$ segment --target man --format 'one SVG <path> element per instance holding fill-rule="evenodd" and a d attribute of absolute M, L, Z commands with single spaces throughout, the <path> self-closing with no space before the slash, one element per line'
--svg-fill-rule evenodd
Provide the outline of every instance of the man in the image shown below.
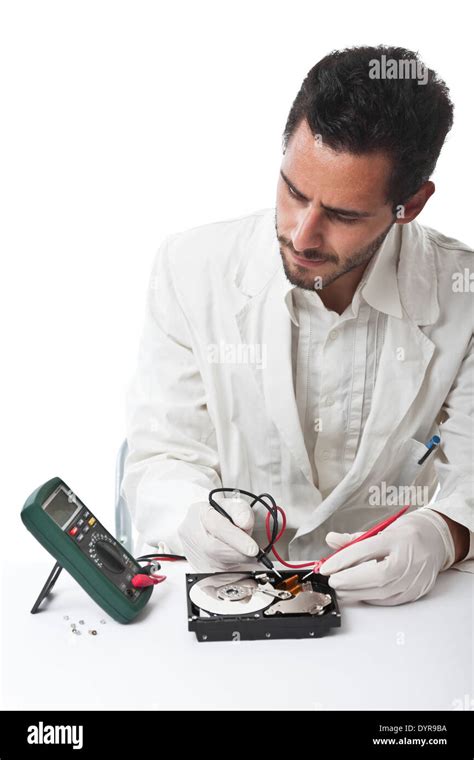
<path fill-rule="evenodd" d="M 152 275 L 137 372 L 128 395 L 128 454 L 123 488 L 142 540 L 159 551 L 183 552 L 196 570 L 224 570 L 251 565 L 259 547 L 266 544 L 262 513 L 240 497 L 225 501 L 234 525 L 208 505 L 208 491 L 221 486 L 271 493 L 287 515 L 287 530 L 277 546 L 280 556 L 295 561 L 321 558 L 409 503 L 411 509 L 378 535 L 343 549 L 320 568 L 343 599 L 390 605 L 416 600 L 431 590 L 439 573 L 452 566 L 472 571 L 474 553 L 473 456 L 473 304 L 469 286 L 472 249 L 414 221 L 436 188 L 430 178 L 451 123 L 453 107 L 445 84 L 409 50 L 379 46 L 337 51 L 325 57 L 308 73 L 290 111 L 284 133 L 284 154 L 278 178 L 276 208 L 167 236 L 157 255 Z M 440 444 L 419 464 L 433 435 L 440 436 Z"/>

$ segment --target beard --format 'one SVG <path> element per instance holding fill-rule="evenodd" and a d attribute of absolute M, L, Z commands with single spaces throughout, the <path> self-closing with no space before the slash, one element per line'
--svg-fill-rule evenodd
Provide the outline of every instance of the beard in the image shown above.
<path fill-rule="evenodd" d="M 332 272 L 319 276 L 317 290 L 326 287 L 340 277 L 364 264 L 367 265 L 372 258 L 377 252 L 394 224 L 395 216 L 389 226 L 373 240 L 364 247 L 354 252 L 341 263 L 338 256 L 317 250 L 309 250 L 296 254 L 301 257 L 310 260 L 322 260 L 336 264 L 335 268 Z M 314 291 L 316 278 L 301 266 L 294 264 L 290 267 L 282 248 L 282 244 L 288 249 L 295 253 L 291 241 L 278 234 L 277 214 L 275 209 L 275 227 L 277 239 L 280 244 L 279 248 L 285 274 L 291 284 L 305 290 Z"/>

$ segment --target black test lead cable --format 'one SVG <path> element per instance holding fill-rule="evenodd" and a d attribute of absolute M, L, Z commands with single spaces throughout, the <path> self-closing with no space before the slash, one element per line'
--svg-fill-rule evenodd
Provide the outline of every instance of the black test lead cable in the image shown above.
<path fill-rule="evenodd" d="M 272 533 L 270 542 L 263 550 L 260 547 L 255 559 L 263 564 L 269 570 L 273 572 L 280 578 L 282 577 L 267 555 L 273 545 L 278 534 L 278 509 L 275 501 L 270 494 L 266 494 L 256 495 L 243 489 L 231 488 L 218 488 L 212 490 L 209 494 L 209 503 L 216 511 L 235 525 L 229 514 L 213 498 L 215 494 L 229 492 L 238 495 L 242 494 L 252 499 L 251 508 L 259 501 L 272 516 Z M 263 499 L 268 499 L 271 504 L 267 504 Z"/>

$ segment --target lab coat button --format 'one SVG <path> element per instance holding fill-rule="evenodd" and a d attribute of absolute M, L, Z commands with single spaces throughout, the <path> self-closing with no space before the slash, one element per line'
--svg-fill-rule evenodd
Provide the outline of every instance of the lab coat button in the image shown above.
<path fill-rule="evenodd" d="M 338 336 L 338 330 L 332 330 L 329 334 L 329 336 L 331 340 L 335 340 Z"/>

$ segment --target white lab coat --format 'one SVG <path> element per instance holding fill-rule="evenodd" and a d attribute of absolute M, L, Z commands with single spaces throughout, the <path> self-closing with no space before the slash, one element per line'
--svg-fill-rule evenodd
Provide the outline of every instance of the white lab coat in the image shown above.
<path fill-rule="evenodd" d="M 291 364 L 291 320 L 282 295 L 287 287 L 274 226 L 274 207 L 226 221 L 204 225 L 167 237 L 159 248 L 152 271 L 137 369 L 127 395 L 127 438 L 130 451 L 125 464 L 123 491 L 132 513 L 142 547 L 183 552 L 176 530 L 191 503 L 207 499 L 210 488 L 239 486 L 255 493 L 270 492 L 287 513 L 288 528 L 279 552 L 289 559 L 315 559 L 328 553 L 324 538 L 329 530 L 348 532 L 363 530 L 398 510 L 393 506 L 370 506 L 369 487 L 383 483 L 387 486 L 427 485 L 430 499 L 440 483 L 436 509 L 474 531 L 473 475 L 474 389 L 473 296 L 466 284 L 473 267 L 473 249 L 416 222 L 394 226 L 389 234 L 398 236 L 400 248 L 398 281 L 402 310 L 401 316 L 389 316 L 371 408 L 351 469 L 325 499 L 314 484 L 296 407 Z M 434 434 L 441 435 L 440 449 L 420 466 L 416 462 L 426 450 L 425 443 Z M 264 546 L 263 515 L 257 510 L 256 540 Z M 457 568 L 474 571 L 474 561 L 464 561 Z M 474 555 L 472 538 L 469 557 Z"/>

